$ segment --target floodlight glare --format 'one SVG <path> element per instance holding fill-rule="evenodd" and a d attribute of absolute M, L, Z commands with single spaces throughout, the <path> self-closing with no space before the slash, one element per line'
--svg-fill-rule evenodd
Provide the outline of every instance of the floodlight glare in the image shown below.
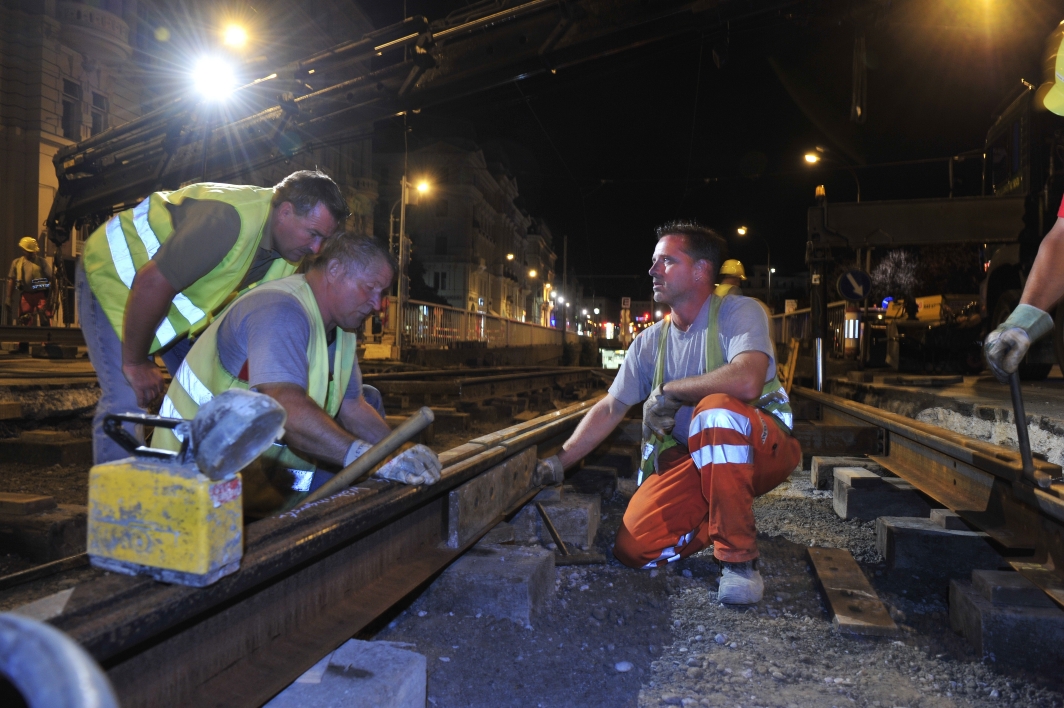
<path fill-rule="evenodd" d="M 743 226 L 739 226 L 737 230 L 738 235 L 742 236 L 746 235 L 747 231 L 748 231 L 747 227 Z"/>
<path fill-rule="evenodd" d="M 814 153 L 808 153 L 804 155 L 805 161 L 810 164 L 814 164 L 820 161 L 820 157 Z"/>
<path fill-rule="evenodd" d="M 417 183 L 416 187 L 417 191 L 421 194 L 427 194 L 430 190 L 430 184 L 424 180 Z"/>
<path fill-rule="evenodd" d="M 247 44 L 248 38 L 248 34 L 245 28 L 239 25 L 232 24 L 226 27 L 223 33 L 223 41 L 225 45 L 235 48 L 242 48 Z"/>
<path fill-rule="evenodd" d="M 210 100 L 221 100 L 227 98 L 237 86 L 236 76 L 231 64 L 217 57 L 206 57 L 199 60 L 193 68 L 192 77 L 196 89 L 205 97 Z"/>

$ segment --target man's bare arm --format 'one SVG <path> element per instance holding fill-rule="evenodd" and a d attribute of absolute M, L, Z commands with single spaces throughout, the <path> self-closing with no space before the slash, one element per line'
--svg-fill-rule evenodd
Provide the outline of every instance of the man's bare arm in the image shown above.
<path fill-rule="evenodd" d="M 342 427 L 359 439 L 371 444 L 375 444 L 384 438 L 390 431 L 389 427 L 376 410 L 362 396 L 357 399 L 344 399 L 339 412 L 339 417 Z"/>
<path fill-rule="evenodd" d="M 1064 218 L 1058 218 L 1041 243 L 1023 292 L 1020 304 L 1027 304 L 1048 312 L 1064 295 L 1064 280 L 1059 275 L 1064 272 Z"/>
<path fill-rule="evenodd" d="M 622 403 L 608 393 L 604 398 L 594 405 L 584 417 L 568 440 L 563 444 L 563 448 L 558 456 L 564 467 L 568 468 L 579 461 L 597 447 L 616 427 L 631 407 Z"/>
<path fill-rule="evenodd" d="M 686 404 L 695 405 L 703 398 L 711 394 L 718 393 L 728 394 L 744 402 L 755 400 L 760 396 L 763 389 L 770 361 L 768 355 L 759 351 L 747 351 L 738 355 L 729 363 L 711 372 L 701 375 L 667 382 L 661 389 L 665 394 Z"/>
<path fill-rule="evenodd" d="M 146 407 L 163 392 L 164 387 L 162 374 L 158 367 L 147 358 L 156 329 L 168 310 L 171 302 L 177 293 L 160 271 L 154 261 L 149 261 L 135 276 L 127 302 L 123 327 L 122 362 L 123 373 L 136 394 L 139 406 Z"/>
<path fill-rule="evenodd" d="M 270 396 L 283 406 L 287 414 L 284 442 L 292 447 L 312 454 L 317 458 L 337 464 L 342 464 L 348 449 L 355 438 L 323 410 L 299 385 L 288 383 L 262 384 L 255 387 L 257 391 Z"/>

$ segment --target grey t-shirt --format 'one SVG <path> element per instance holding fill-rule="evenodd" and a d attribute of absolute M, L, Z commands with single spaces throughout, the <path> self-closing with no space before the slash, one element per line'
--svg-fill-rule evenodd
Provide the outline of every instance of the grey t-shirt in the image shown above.
<path fill-rule="evenodd" d="M 769 324 L 765 311 L 756 300 L 741 296 L 731 295 L 724 298 L 718 314 L 718 338 L 725 363 L 731 362 L 739 354 L 749 351 L 759 351 L 767 354 L 770 360 L 765 382 L 772 380 L 776 373 L 775 352 L 769 332 Z M 651 392 L 659 341 L 664 323 L 658 322 L 638 335 L 628 350 L 609 393 L 623 404 L 630 406 L 645 400 Z M 695 320 L 686 332 L 670 325 L 666 351 L 664 374 L 664 382 L 705 374 L 705 348 L 710 298 L 707 298 Z M 689 424 L 693 407 L 685 406 L 676 415 L 676 427 L 673 434 L 678 441 L 686 441 Z"/>
<path fill-rule="evenodd" d="M 238 376 L 247 363 L 247 380 L 250 388 L 269 383 L 293 383 L 307 390 L 309 374 L 307 351 L 311 331 L 309 318 L 296 297 L 288 293 L 267 289 L 254 289 L 234 303 L 226 313 L 217 333 L 217 345 L 222 366 L 232 375 Z M 356 359 L 344 398 L 353 401 L 362 395 L 361 374 Z M 336 339 L 329 344 L 330 377 L 332 376 Z"/>

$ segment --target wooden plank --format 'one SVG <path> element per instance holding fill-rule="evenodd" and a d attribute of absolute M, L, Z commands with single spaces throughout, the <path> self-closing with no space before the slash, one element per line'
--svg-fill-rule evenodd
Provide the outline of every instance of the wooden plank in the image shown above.
<path fill-rule="evenodd" d="M 848 550 L 842 549 L 811 547 L 808 552 L 819 580 L 824 590 L 834 615 L 833 624 L 841 632 L 869 636 L 895 636 L 900 632 L 898 627 Z"/>
<path fill-rule="evenodd" d="M 488 522 L 509 508 L 531 488 L 532 475 L 537 462 L 536 447 L 532 446 L 517 454 L 451 491 L 448 496 L 447 535 L 446 543 L 449 548 L 461 548 L 468 544 L 471 538 L 481 533 Z"/>

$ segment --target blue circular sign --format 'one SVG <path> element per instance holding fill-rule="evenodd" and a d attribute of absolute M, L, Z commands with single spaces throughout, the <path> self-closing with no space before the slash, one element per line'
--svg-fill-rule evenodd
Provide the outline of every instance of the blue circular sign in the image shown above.
<path fill-rule="evenodd" d="M 859 269 L 855 269 L 846 272 L 841 275 L 837 282 L 837 289 L 840 295 L 846 300 L 853 302 L 864 300 L 870 296 L 872 288 L 872 282 L 870 276 L 865 272 Z"/>

